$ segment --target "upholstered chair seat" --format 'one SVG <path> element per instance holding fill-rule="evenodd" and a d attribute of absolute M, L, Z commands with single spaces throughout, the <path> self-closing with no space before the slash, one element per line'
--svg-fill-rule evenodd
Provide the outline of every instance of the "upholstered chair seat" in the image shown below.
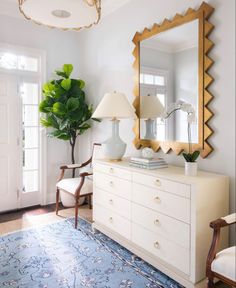
<path fill-rule="evenodd" d="M 211 265 L 211 269 L 212 271 L 230 279 L 233 281 L 236 281 L 236 246 L 234 246 L 223 250 L 216 254 L 216 258 L 213 261 Z"/>
<path fill-rule="evenodd" d="M 80 184 L 81 180 L 79 177 L 77 178 L 69 178 L 60 180 L 57 184 L 57 188 L 64 191 L 64 192 L 69 193 L 75 195 L 77 189 Z M 80 196 L 82 196 L 89 193 L 93 191 L 93 184 L 92 179 L 88 178 L 85 178 L 84 183 L 80 191 Z"/>

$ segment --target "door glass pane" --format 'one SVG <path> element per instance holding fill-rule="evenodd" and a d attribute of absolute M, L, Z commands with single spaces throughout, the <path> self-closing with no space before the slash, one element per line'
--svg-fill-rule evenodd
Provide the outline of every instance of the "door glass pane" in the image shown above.
<path fill-rule="evenodd" d="M 154 84 L 154 79 L 153 75 L 148 74 L 144 74 L 144 83 L 147 84 Z"/>
<path fill-rule="evenodd" d="M 13 54 L 9 53 L 1 53 L 0 51 L 0 67 L 8 69 L 16 69 L 17 67 L 17 56 Z"/>
<path fill-rule="evenodd" d="M 36 83 L 24 83 L 21 87 L 21 92 L 23 103 L 24 104 L 38 104 L 38 84 Z"/>
<path fill-rule="evenodd" d="M 25 127 L 24 129 L 23 142 L 25 148 L 37 148 L 38 146 L 38 135 L 39 129 L 37 127 L 33 128 L 29 128 Z"/>
<path fill-rule="evenodd" d="M 21 56 L 19 56 L 18 59 L 18 69 L 20 70 L 24 70 L 36 72 L 38 71 L 38 59 L 36 58 Z"/>
<path fill-rule="evenodd" d="M 165 86 L 163 85 L 165 85 L 165 80 L 164 76 L 155 76 L 155 85 Z"/>
<path fill-rule="evenodd" d="M 23 106 L 23 122 L 24 126 L 38 126 L 38 106 L 26 105 L 28 106 Z"/>
<path fill-rule="evenodd" d="M 24 154 L 23 165 L 24 163 L 24 168 L 25 170 L 38 169 L 38 149 L 25 149 L 23 153 Z"/>
<path fill-rule="evenodd" d="M 38 171 L 24 171 L 23 174 L 23 192 L 29 192 L 38 191 Z"/>

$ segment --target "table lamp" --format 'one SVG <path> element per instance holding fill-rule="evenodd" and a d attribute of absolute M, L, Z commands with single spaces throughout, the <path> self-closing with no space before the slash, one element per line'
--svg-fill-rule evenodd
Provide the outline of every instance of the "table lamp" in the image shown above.
<path fill-rule="evenodd" d="M 134 108 L 129 102 L 124 94 L 116 92 L 106 93 L 99 104 L 92 116 L 92 118 L 104 119 L 105 118 L 111 119 L 112 125 L 112 133 L 111 137 L 102 143 L 103 152 L 106 158 L 113 161 L 120 161 L 125 153 L 126 148 L 126 144 L 121 139 L 119 135 L 119 119 L 126 118 L 137 118 Z"/>
<path fill-rule="evenodd" d="M 141 96 L 140 99 L 140 118 L 146 120 L 144 120 L 146 124 L 146 133 L 144 137 L 146 139 L 156 139 L 155 132 L 155 119 L 161 116 L 164 110 L 164 106 L 161 103 L 157 96 L 154 96 L 148 95 L 146 96 Z"/>

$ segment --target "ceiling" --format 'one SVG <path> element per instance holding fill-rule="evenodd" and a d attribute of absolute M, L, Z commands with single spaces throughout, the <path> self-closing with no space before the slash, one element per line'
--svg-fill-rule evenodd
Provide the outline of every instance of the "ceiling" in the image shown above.
<path fill-rule="evenodd" d="M 22 16 L 19 11 L 18 6 L 18 0 L 0 0 L 0 15 L 6 15 L 11 17 L 22 18 Z M 102 17 L 104 17 L 112 13 L 128 3 L 129 2 L 132 0 L 101 0 L 102 2 Z"/>

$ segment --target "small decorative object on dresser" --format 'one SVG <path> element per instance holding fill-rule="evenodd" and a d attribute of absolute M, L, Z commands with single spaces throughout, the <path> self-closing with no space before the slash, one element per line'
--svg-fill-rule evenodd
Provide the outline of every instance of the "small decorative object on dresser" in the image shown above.
<path fill-rule="evenodd" d="M 143 148 L 141 153 L 143 158 L 148 159 L 153 159 L 154 155 L 154 153 L 153 149 L 146 147 L 144 148 Z"/>
<path fill-rule="evenodd" d="M 119 118 L 137 118 L 133 106 L 129 102 L 123 93 L 112 92 L 114 93 L 106 93 L 98 106 L 92 116 L 92 118 L 97 118 L 101 119 L 106 118 L 111 119 L 112 125 L 112 135 L 109 139 L 102 143 L 102 146 L 105 157 L 113 161 L 120 161 L 125 153 L 126 147 L 126 143 L 123 142 L 119 135 Z"/>
<path fill-rule="evenodd" d="M 211 220 L 228 214 L 229 192 L 229 180 L 227 176 L 199 171 L 198 177 L 186 177 L 182 167 L 169 167 L 165 169 L 151 170 L 130 167 L 128 161 L 112 162 L 105 160 L 96 160 L 94 164 L 94 191 L 93 228 L 99 230 L 131 251 L 158 269 L 184 286 L 189 288 L 198 287 L 206 287 L 205 270 L 206 259 L 212 236 L 208 224 Z M 221 238 L 221 249 L 227 247 L 228 241 L 227 231 L 222 231 Z"/>

